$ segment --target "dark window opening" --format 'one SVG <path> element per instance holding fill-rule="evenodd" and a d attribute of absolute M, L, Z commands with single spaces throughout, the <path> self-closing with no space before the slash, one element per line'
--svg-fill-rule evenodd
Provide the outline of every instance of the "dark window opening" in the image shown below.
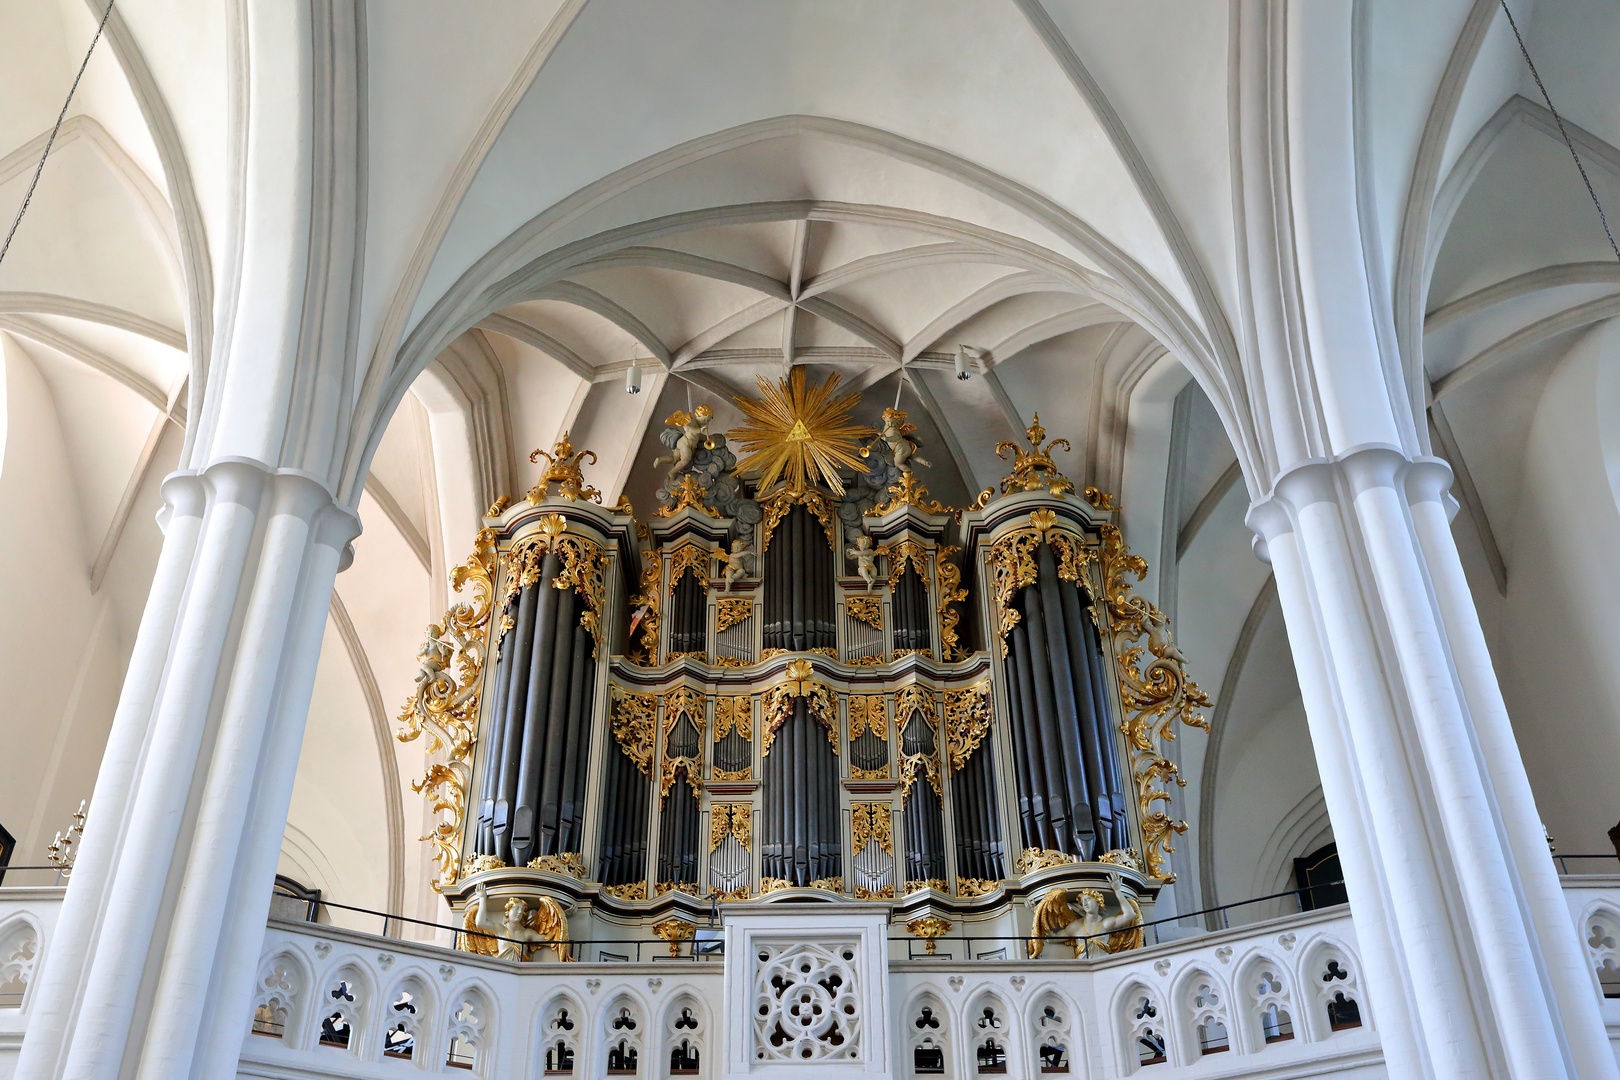
<path fill-rule="evenodd" d="M 1294 872 L 1300 906 L 1303 911 L 1325 908 L 1348 902 L 1348 895 L 1342 882 L 1343 876 L 1335 843 L 1329 843 L 1305 856 L 1294 860 Z"/>

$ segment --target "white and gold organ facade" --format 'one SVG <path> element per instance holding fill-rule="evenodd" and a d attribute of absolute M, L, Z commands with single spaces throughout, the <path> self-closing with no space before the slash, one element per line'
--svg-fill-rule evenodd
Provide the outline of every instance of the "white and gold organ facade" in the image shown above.
<path fill-rule="evenodd" d="M 546 454 L 540 482 L 522 499 L 492 506 L 474 556 L 453 575 L 458 598 L 422 646 L 417 692 L 402 714 L 401 740 L 426 735 L 444 759 L 417 784 L 437 809 L 435 886 L 456 910 L 462 947 L 489 952 L 502 932 L 488 911 L 517 898 L 522 938 L 536 940 L 543 913 L 561 910 L 544 939 L 568 938 L 574 960 L 622 959 L 614 943 L 655 934 L 678 944 L 724 904 L 879 905 L 902 948 L 932 954 L 941 935 L 971 936 L 978 956 L 1038 955 L 1048 939 L 1139 924 L 1168 880 L 1177 774 L 1164 746 L 1182 726 L 1201 726 L 1205 697 L 1188 678 L 1163 615 L 1130 590 L 1146 565 L 1127 551 L 1111 497 L 1065 478 L 1037 418 L 1023 442 L 1000 445 L 1011 474 L 963 508 L 944 506 L 928 493 L 906 412 L 889 407 L 878 430 L 850 422 L 858 394 L 837 395 L 837 375 L 813 387 L 798 370 L 738 403 L 751 423 L 728 434 L 710 431 L 711 408 L 677 412 L 666 423 L 661 504 L 642 522 L 625 499 L 608 508 L 584 475 L 594 455 L 563 440 Z M 1141 944 L 1128 929 L 1077 946 L 1096 955 Z"/>

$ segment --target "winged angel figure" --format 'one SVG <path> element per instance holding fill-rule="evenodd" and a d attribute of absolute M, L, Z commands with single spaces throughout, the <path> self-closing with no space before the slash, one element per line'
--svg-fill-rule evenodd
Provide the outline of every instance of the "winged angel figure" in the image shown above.
<path fill-rule="evenodd" d="M 473 902 L 466 907 L 460 945 L 462 950 L 509 960 L 528 961 L 534 951 L 552 947 L 559 961 L 567 962 L 573 959 L 568 953 L 566 916 L 557 900 L 543 896 L 536 898 L 532 904 L 519 897 L 508 898 L 502 917 L 497 917 L 484 885 L 479 883 Z"/>
<path fill-rule="evenodd" d="M 1032 959 L 1040 956 L 1049 938 L 1071 947 L 1076 958 L 1094 958 L 1138 947 L 1142 944 L 1141 909 L 1135 899 L 1123 894 L 1118 874 L 1109 874 L 1112 890 L 1120 908 L 1120 915 L 1103 916 L 1104 896 L 1099 889 L 1079 889 L 1081 912 L 1077 914 L 1069 902 L 1067 889 L 1055 888 L 1046 893 L 1035 909 L 1034 925 L 1027 955 Z"/>

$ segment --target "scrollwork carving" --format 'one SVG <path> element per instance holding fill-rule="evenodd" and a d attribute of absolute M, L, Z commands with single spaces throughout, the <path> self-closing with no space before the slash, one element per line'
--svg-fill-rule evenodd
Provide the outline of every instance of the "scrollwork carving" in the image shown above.
<path fill-rule="evenodd" d="M 745 621 L 753 615 L 753 599 L 746 597 L 740 598 L 723 598 L 718 600 L 717 605 L 715 631 L 719 633 Z"/>
<path fill-rule="evenodd" d="M 878 630 L 882 630 L 882 602 L 878 596 L 852 596 L 845 599 L 846 614 L 851 618 Z"/>
<path fill-rule="evenodd" d="M 1166 856 L 1173 851 L 1172 837 L 1187 830 L 1186 821 L 1171 818 L 1159 804 L 1170 802 L 1167 784 L 1186 785 L 1174 763 L 1164 754 L 1163 743 L 1176 737 L 1176 722 L 1209 731 L 1209 721 L 1197 710 L 1211 706 L 1208 696 L 1185 673 L 1184 658 L 1174 644 L 1166 617 L 1150 601 L 1133 595 L 1126 575 L 1134 573 L 1139 581 L 1146 576 L 1146 561 L 1130 553 L 1117 526 L 1101 525 L 1103 594 L 1125 711 L 1120 728 L 1126 739 L 1138 798 L 1138 816 L 1143 834 L 1142 867 L 1147 875 L 1173 882 L 1165 867 Z M 1146 649 L 1136 641 L 1146 636 Z"/>
<path fill-rule="evenodd" d="M 991 717 L 990 681 L 986 679 L 964 689 L 946 691 L 944 714 L 947 756 L 953 773 L 961 770 L 988 734 Z"/>
<path fill-rule="evenodd" d="M 853 851 L 860 852 L 871 842 L 876 841 L 887 854 L 893 856 L 892 813 L 890 804 L 885 803 L 853 803 L 851 809 Z"/>
<path fill-rule="evenodd" d="M 639 771 L 650 777 L 656 716 L 657 698 L 652 694 L 636 694 L 616 686 L 611 688 L 609 712 L 610 731 L 620 748 L 635 764 Z"/>
<path fill-rule="evenodd" d="M 942 546 L 935 553 L 936 578 L 939 592 L 938 614 L 941 646 L 940 658 L 947 662 L 964 658 L 966 654 L 959 644 L 957 628 L 961 618 L 961 613 L 952 609 L 952 605 L 965 601 L 969 593 L 961 587 L 962 569 L 949 560 L 961 549 L 955 546 Z"/>
<path fill-rule="evenodd" d="M 429 754 L 448 749 L 448 761 L 431 765 L 424 776 L 411 784 L 414 791 L 428 796 L 435 819 L 431 831 L 420 839 L 431 842 L 438 873 L 431 886 L 437 891 L 455 883 L 459 876 L 460 836 L 465 818 L 465 797 L 471 777 L 470 757 L 476 736 L 481 677 L 487 657 L 491 618 L 494 608 L 493 576 L 496 564 L 495 529 L 483 529 L 477 534 L 473 555 L 450 573 L 450 585 L 458 595 L 471 584 L 472 600 L 453 603 L 440 622 L 427 627 L 427 638 L 417 655 L 420 663 L 415 690 L 398 718 L 402 726 L 395 736 L 405 743 L 427 733 Z"/>

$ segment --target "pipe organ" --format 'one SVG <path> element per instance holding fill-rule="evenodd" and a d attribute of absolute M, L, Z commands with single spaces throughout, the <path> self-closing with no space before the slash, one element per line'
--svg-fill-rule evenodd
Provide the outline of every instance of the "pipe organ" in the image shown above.
<path fill-rule="evenodd" d="M 671 918 L 702 922 L 715 902 L 886 903 L 898 924 L 929 917 L 975 924 L 974 935 L 1029 934 L 1037 894 L 1115 879 L 1146 904 L 1171 877 L 1168 855 L 1182 824 L 1167 812 L 1178 777 L 1164 744 L 1205 705 L 1157 608 L 1130 591 L 1147 567 L 1124 547 L 1110 497 L 1064 478 L 1037 419 L 1022 442 L 1000 443 L 1012 474 L 964 509 L 938 504 L 915 473 L 904 412 L 886 409 L 881 432 L 848 422 L 857 395 L 831 398 L 836 376 L 811 389 L 798 368 L 790 379 L 739 402 L 754 424 L 729 434 L 709 433 L 707 410 L 670 417 L 665 441 L 675 453 L 654 515 L 639 522 L 626 501 L 608 509 L 581 471 L 591 455 L 562 440 L 524 500 L 492 506 L 474 556 L 452 578 L 459 599 L 423 645 L 417 691 L 405 710 L 402 740 L 426 733 L 442 760 L 419 783 L 438 809 L 436 886 L 461 910 L 481 883 L 494 895 L 548 896 L 569 912 L 570 935 L 612 959 L 611 941 Z"/>

